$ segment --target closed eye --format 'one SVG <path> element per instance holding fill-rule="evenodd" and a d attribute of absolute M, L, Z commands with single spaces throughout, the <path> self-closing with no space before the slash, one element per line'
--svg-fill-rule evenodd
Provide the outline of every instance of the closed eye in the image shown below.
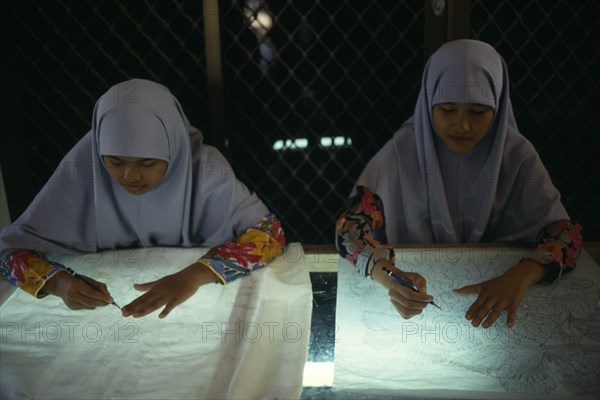
<path fill-rule="evenodd" d="M 123 162 L 120 160 L 110 157 L 106 157 L 107 160 L 113 165 L 117 166 L 122 164 Z"/>

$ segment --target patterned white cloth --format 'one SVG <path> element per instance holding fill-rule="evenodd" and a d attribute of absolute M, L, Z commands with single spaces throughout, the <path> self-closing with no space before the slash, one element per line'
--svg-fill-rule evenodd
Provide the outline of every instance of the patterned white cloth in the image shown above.
<path fill-rule="evenodd" d="M 16 291 L 0 308 L 1 335 L 0 380 L 0 398 L 59 398 L 63 399 L 138 398 L 164 399 L 205 398 L 247 399 L 252 398 L 299 398 L 302 387 L 302 376 L 307 354 L 312 306 L 311 285 L 302 247 L 294 242 L 267 267 L 228 285 L 204 285 L 192 297 L 177 307 L 163 320 L 157 318 L 159 311 L 140 319 L 122 318 L 118 309 L 111 305 L 92 311 L 71 311 L 58 298 L 51 296 L 39 301 L 21 291 Z M 145 248 L 131 250 L 111 251 L 78 256 L 68 262 L 83 274 L 93 272 L 93 276 L 106 283 L 117 304 L 124 306 L 141 294 L 133 289 L 133 283 L 147 282 L 177 271 L 197 259 L 203 249 Z"/>
<path fill-rule="evenodd" d="M 600 387 L 600 268 L 587 252 L 583 252 L 576 269 L 552 284 L 542 283 L 529 289 L 517 314 L 517 322 L 512 329 L 507 328 L 502 315 L 490 329 L 474 328 L 464 317 L 474 297 L 454 294 L 452 289 L 492 278 L 526 254 L 528 249 L 492 247 L 396 248 L 396 264 L 406 271 L 418 272 L 427 278 L 427 289 L 441 309 L 428 306 L 421 315 L 405 320 L 396 311 L 385 294 L 385 288 L 355 272 L 343 258 L 339 260 L 334 385 L 335 398 L 363 398 L 374 394 L 399 398 L 524 399 L 553 399 L 596 398 Z"/>

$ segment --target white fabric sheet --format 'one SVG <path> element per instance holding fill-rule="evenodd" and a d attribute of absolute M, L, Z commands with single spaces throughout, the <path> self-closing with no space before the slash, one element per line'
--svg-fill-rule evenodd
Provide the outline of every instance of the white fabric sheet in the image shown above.
<path fill-rule="evenodd" d="M 574 398 L 595 398 L 600 391 L 600 268 L 587 253 L 583 253 L 575 270 L 552 284 L 543 283 L 530 288 L 517 315 L 518 321 L 512 330 L 505 326 L 505 312 L 489 330 L 472 327 L 464 315 L 476 296 L 463 297 L 452 293 L 452 289 L 492 278 L 520 259 L 528 251 L 512 248 L 432 248 L 428 249 L 397 249 L 397 265 L 405 270 L 420 272 L 428 279 L 428 290 L 442 310 L 430 306 L 419 316 L 406 320 L 399 315 L 390 303 L 386 290 L 375 282 L 358 275 L 349 263 L 341 259 L 339 263 L 334 390 L 340 396 L 363 393 L 400 397 L 529 399 Z"/>
<path fill-rule="evenodd" d="M 176 308 L 163 321 L 158 318 L 159 310 L 141 319 L 123 318 L 117 308 L 110 306 L 92 311 L 71 311 L 56 296 L 38 300 L 18 290 L 0 307 L 1 335 L 0 379 L 2 399 L 23 398 L 87 399 L 112 398 L 150 398 L 154 399 L 217 398 L 298 398 L 301 392 L 303 367 L 306 362 L 312 304 L 311 285 L 302 247 L 298 244 L 290 244 L 284 254 L 268 266 L 226 286 L 216 285 L 202 286 L 194 296 Z M 106 283 L 116 302 L 122 307 L 140 295 L 132 287 L 133 283 L 147 282 L 177 271 L 195 261 L 199 257 L 200 249 L 149 248 L 106 252 L 77 257 L 64 262 L 80 273 L 89 275 Z"/>

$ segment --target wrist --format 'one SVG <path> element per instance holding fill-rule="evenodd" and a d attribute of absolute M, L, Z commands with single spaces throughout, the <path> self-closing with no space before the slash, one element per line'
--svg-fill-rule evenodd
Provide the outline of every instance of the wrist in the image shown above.
<path fill-rule="evenodd" d="M 61 297 L 60 293 L 67 284 L 67 283 L 71 277 L 67 270 L 58 270 L 54 275 L 47 279 L 43 286 L 42 286 L 38 292 L 38 295 L 55 295 Z"/>
<path fill-rule="evenodd" d="M 200 261 L 198 261 L 192 264 L 187 268 L 199 285 L 210 283 L 220 283 L 221 279 L 217 275 L 208 265 Z"/>
<path fill-rule="evenodd" d="M 377 261 L 373 267 L 371 271 L 371 278 L 386 287 L 390 286 L 388 282 L 389 276 L 383 271 L 383 267 L 384 268 L 397 274 L 401 274 L 399 273 L 403 272 L 388 260 L 383 258 Z"/>
<path fill-rule="evenodd" d="M 546 269 L 543 264 L 537 261 L 529 259 L 523 259 L 517 264 L 510 268 L 508 272 L 518 273 L 529 285 L 540 282 L 545 277 L 546 273 Z"/>

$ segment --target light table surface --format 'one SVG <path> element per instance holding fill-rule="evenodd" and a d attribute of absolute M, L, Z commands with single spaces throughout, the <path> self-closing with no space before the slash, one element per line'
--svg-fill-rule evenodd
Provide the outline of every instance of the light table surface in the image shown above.
<path fill-rule="evenodd" d="M 302 397 L 306 399 L 473 398 L 507 399 L 595 398 L 600 391 L 600 269 L 589 253 L 584 252 L 575 270 L 552 284 L 543 283 L 530 288 L 518 313 L 518 322 L 513 329 L 506 328 L 504 314 L 491 329 L 473 328 L 463 315 L 475 298 L 454 295 L 451 289 L 491 278 L 515 263 L 529 250 L 524 248 L 493 245 L 456 246 L 440 245 L 423 248 L 411 245 L 397 248 L 397 264 L 404 269 L 419 272 L 428 278 L 428 289 L 443 310 L 428 307 L 422 315 L 408 320 L 402 319 L 389 303 L 385 290 L 376 283 L 355 274 L 352 266 L 344 260 L 339 260 L 325 248 L 307 249 L 307 259 L 313 283 L 314 303 L 309 359 L 329 373 L 326 385 L 305 386 Z"/>

